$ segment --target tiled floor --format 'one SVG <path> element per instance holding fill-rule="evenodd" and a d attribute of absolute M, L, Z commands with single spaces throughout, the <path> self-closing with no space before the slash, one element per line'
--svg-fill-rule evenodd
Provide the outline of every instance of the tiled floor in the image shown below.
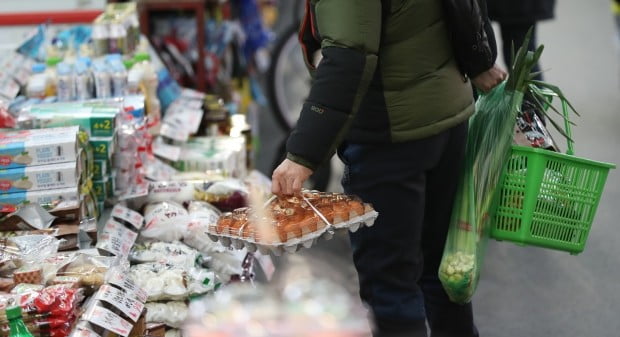
<path fill-rule="evenodd" d="M 612 170 L 585 252 L 577 256 L 535 248 L 524 248 L 507 243 L 491 242 L 488 251 L 481 281 L 474 299 L 476 318 L 482 337 L 540 337 L 544 336 L 581 337 L 587 336 L 620 337 L 620 173 Z M 620 163 L 620 70 L 615 28 L 609 7 L 609 1 L 601 0 L 558 0 L 557 19 L 540 25 L 540 42 L 545 45 L 542 66 L 546 71 L 546 80 L 561 87 L 583 116 L 575 120 L 577 124 L 574 133 L 577 155 L 593 159 Z M 310 250 L 304 251 L 287 262 L 299 266 L 305 264 L 313 275 L 330 277 L 347 285 L 354 293 L 356 286 L 355 271 L 351 268 L 347 238 L 336 238 Z M 262 151 L 257 164 L 262 171 L 269 174 L 273 153 L 285 136 L 275 125 L 268 112 L 264 112 L 261 119 Z M 336 189 L 339 177 L 335 176 L 330 188 Z M 280 259 L 281 267 L 287 263 Z"/>

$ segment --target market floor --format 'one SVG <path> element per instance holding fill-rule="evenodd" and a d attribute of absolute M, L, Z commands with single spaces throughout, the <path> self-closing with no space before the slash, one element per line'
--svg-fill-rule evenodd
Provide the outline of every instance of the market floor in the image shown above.
<path fill-rule="evenodd" d="M 494 241 L 490 243 L 482 276 L 474 301 L 477 323 L 482 337 L 532 337 L 547 336 L 580 337 L 586 336 L 609 337 L 620 337 L 620 226 L 620 173 L 612 170 L 584 253 L 577 256 L 535 248 L 526 248 L 507 243 Z M 620 82 L 619 59 L 615 28 L 609 7 L 609 1 L 564 0 L 557 3 L 556 20 L 539 25 L 539 42 L 545 45 L 542 62 L 546 80 L 559 86 L 582 114 L 576 121 L 577 126 L 574 131 L 577 155 L 588 158 L 620 164 Z M 346 286 L 354 294 L 356 290 L 356 274 L 350 263 L 350 249 L 346 237 L 338 237 L 295 255 L 278 259 L 277 264 L 281 272 L 291 266 L 315 276 L 330 278 Z M 257 164 L 260 170 L 270 176 L 273 154 L 286 136 L 275 125 L 268 111 L 261 116 L 262 149 Z M 338 189 L 338 177 L 334 176 L 330 189 Z"/>

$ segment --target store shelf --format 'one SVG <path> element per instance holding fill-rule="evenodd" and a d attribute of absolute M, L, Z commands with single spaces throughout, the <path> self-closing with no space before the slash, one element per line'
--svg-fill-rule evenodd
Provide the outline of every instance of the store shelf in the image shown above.
<path fill-rule="evenodd" d="M 8 12 L 0 13 L 0 26 L 10 26 L 31 25 L 35 25 L 48 22 L 56 24 L 87 23 L 92 22 L 96 17 L 102 13 L 102 10 L 75 10 L 71 11 L 50 11 L 28 12 Z"/>
<path fill-rule="evenodd" d="M 206 71 L 204 62 L 205 58 L 205 42 L 206 38 L 205 33 L 205 5 L 215 1 L 193 0 L 183 0 L 179 1 L 161 0 L 138 0 L 138 12 L 142 34 L 150 39 L 150 13 L 158 11 L 176 11 L 181 10 L 193 12 L 195 17 L 197 29 L 198 63 L 196 61 L 197 90 L 204 92 L 206 91 Z"/>

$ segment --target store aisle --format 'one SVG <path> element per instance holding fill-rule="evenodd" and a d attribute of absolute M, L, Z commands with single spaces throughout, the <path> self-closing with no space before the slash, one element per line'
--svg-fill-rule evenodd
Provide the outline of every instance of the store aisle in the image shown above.
<path fill-rule="evenodd" d="M 566 337 L 598 336 L 615 337 L 620 329 L 620 292 L 617 287 L 620 276 L 620 231 L 617 224 L 620 217 L 620 173 L 616 170 L 611 172 L 585 252 L 577 256 L 534 248 L 525 248 L 506 243 L 491 242 L 478 291 L 474 299 L 477 323 L 483 337 L 559 336 Z M 547 80 L 561 87 L 581 114 L 581 118 L 575 120 L 576 153 L 581 156 L 620 164 L 620 113 L 620 73 L 619 66 L 620 54 L 616 46 L 614 24 L 608 1 L 558 0 L 557 19 L 540 25 L 540 43 L 546 44 L 541 64 Z M 317 249 L 307 250 L 290 261 L 297 266 L 305 264 L 313 275 L 330 277 L 339 282 L 346 282 L 350 291 L 355 292 L 355 273 L 349 262 L 349 246 L 345 236 L 323 243 Z M 262 115 L 261 131 L 263 148 L 258 163 L 260 169 L 269 174 L 273 152 L 285 136 L 274 124 L 267 112 Z M 332 189 L 337 187 L 338 177 L 333 177 Z M 286 259 L 278 259 L 281 267 L 286 265 Z"/>

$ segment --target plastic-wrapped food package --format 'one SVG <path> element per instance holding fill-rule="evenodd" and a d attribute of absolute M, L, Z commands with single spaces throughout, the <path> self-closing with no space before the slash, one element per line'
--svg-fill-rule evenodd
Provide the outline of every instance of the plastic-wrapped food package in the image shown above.
<path fill-rule="evenodd" d="M 191 223 L 189 229 L 188 235 L 184 238 L 184 243 L 196 249 L 201 253 L 207 256 L 205 263 L 208 268 L 214 271 L 218 278 L 225 282 L 229 281 L 233 275 L 239 275 L 243 272 L 242 263 L 244 258 L 247 253 L 245 249 L 239 250 L 234 250 L 226 248 L 220 242 L 215 242 L 209 238 L 208 231 L 208 225 L 197 223 Z"/>
<path fill-rule="evenodd" d="M 165 303 L 146 303 L 147 312 L 146 319 L 147 323 L 163 323 L 174 328 L 181 328 L 188 315 L 188 306 L 183 302 L 169 302 Z"/>
<path fill-rule="evenodd" d="M 187 269 L 163 263 L 146 263 L 133 266 L 131 268 L 130 274 L 137 284 L 147 292 L 149 301 L 170 300 L 183 300 L 192 295 L 199 295 L 204 294 L 214 289 L 215 285 L 215 275 L 211 272 L 204 272 L 196 268 L 191 268 Z"/>
<path fill-rule="evenodd" d="M 187 225 L 189 222 L 188 212 L 182 205 L 175 202 L 157 202 L 146 205 L 144 213 L 146 223 L 141 233 L 141 239 L 158 240 L 169 242 L 177 241 L 183 238 L 187 230 Z"/>
<path fill-rule="evenodd" d="M 31 333 L 36 336 L 47 336 L 64 337 L 69 335 L 80 309 L 79 304 L 83 301 L 84 297 L 82 290 L 59 286 L 53 286 L 38 290 L 32 289 L 28 291 L 24 289 L 22 293 L 18 295 L 0 295 L 0 303 L 4 305 L 18 305 L 22 307 L 23 311 L 24 320 L 32 329 Z M 0 319 L 2 321 L 6 321 L 2 312 Z M 0 336 L 3 336 L 4 326 L 0 330 Z"/>
<path fill-rule="evenodd" d="M 184 267 L 189 268 L 193 267 L 199 255 L 199 252 L 179 242 L 174 242 L 170 243 L 164 242 L 150 242 L 143 244 L 137 244 L 133 247 L 129 257 L 133 263 L 164 262 L 179 267 Z"/>
<path fill-rule="evenodd" d="M 250 251 L 260 250 L 262 254 L 270 252 L 277 254 L 284 252 L 294 252 L 303 247 L 311 247 L 317 239 L 324 237 L 328 239 L 333 235 L 334 230 L 345 229 L 356 231 L 361 226 L 372 226 L 378 214 L 370 204 L 366 204 L 354 197 L 336 193 L 327 193 L 311 191 L 304 191 L 298 196 L 272 198 L 265 208 L 242 208 L 223 215 L 215 226 L 210 226 L 208 230 L 211 238 L 235 249 L 246 248 Z"/>
<path fill-rule="evenodd" d="M 0 272 L 3 276 L 12 277 L 14 284 L 26 283 L 31 284 L 44 284 L 44 263 L 45 259 L 56 254 L 60 241 L 50 235 L 27 235 L 10 238 L 0 239 Z"/>
<path fill-rule="evenodd" d="M 57 272 L 57 276 L 69 277 L 76 278 L 80 286 L 87 288 L 92 291 L 97 289 L 104 284 L 106 273 L 115 262 L 115 258 L 111 257 L 97 256 L 83 254 L 79 254 L 72 262 Z"/>
<path fill-rule="evenodd" d="M 201 184 L 196 184 L 195 199 L 208 202 L 223 211 L 231 211 L 238 208 L 248 206 L 248 190 L 246 185 L 242 181 L 235 179 L 226 179 L 226 180 L 211 182 L 205 182 Z"/>

